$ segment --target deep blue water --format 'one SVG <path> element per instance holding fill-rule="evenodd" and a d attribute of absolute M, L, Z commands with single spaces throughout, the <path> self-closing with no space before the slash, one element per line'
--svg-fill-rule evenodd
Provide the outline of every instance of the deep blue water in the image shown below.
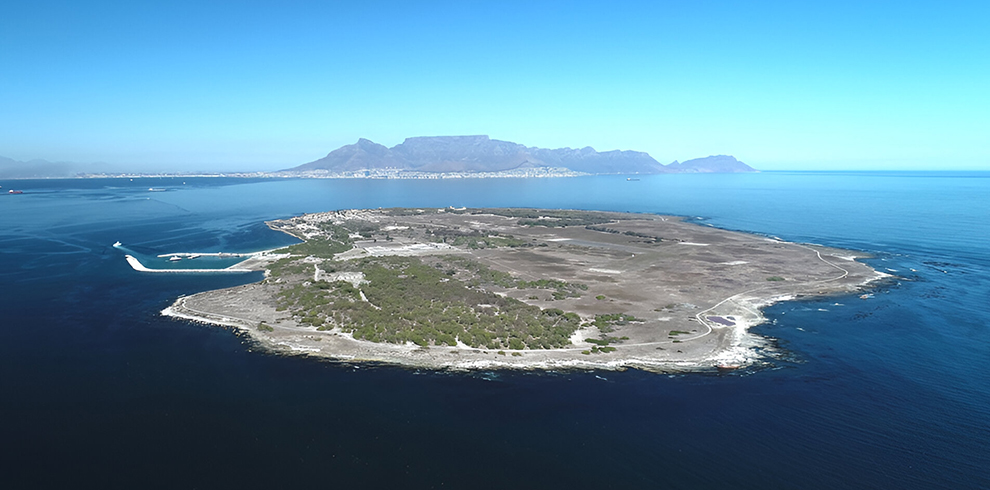
<path fill-rule="evenodd" d="M 179 179 L 3 181 L 3 189 L 23 189 L 24 195 L 0 195 L 0 481 L 2 488 L 303 488 L 739 488 L 743 489 L 928 488 L 990 488 L 990 173 L 768 173 L 745 175 L 665 175 L 629 182 L 620 177 L 533 180 L 377 181 Z M 165 319 L 157 314 L 179 295 L 258 280 L 257 274 L 191 276 L 139 274 L 110 245 L 118 240 L 142 254 L 262 250 L 295 241 L 265 228 L 263 220 L 337 208 L 447 205 L 559 207 L 678 214 L 720 227 L 873 252 L 872 265 L 902 277 L 864 301 L 857 297 L 779 304 L 766 311 L 772 322 L 757 328 L 790 352 L 771 369 L 722 375 L 658 375 L 640 372 L 449 374 L 379 366 L 356 366 L 264 354 L 230 330 Z"/>

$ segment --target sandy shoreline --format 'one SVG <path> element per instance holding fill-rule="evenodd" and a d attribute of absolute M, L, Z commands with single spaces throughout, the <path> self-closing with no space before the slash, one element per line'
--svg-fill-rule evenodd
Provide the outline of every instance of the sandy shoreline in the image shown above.
<path fill-rule="evenodd" d="M 505 355 L 493 350 L 477 349 L 449 350 L 444 352 L 442 348 L 426 349 L 413 345 L 385 344 L 353 339 L 343 334 L 326 332 L 309 331 L 301 338 L 294 336 L 286 338 L 276 333 L 270 335 L 259 331 L 244 320 L 193 313 L 183 305 L 183 298 L 179 299 L 160 313 L 165 316 L 212 325 L 236 328 L 246 333 L 265 350 L 286 355 L 308 355 L 332 361 L 364 363 L 383 363 L 416 368 L 460 370 L 509 369 L 518 370 L 612 370 L 639 369 L 652 372 L 680 372 L 711 371 L 716 368 L 716 357 L 697 360 L 669 361 L 633 356 L 611 359 L 581 358 L 573 355 L 585 348 L 557 349 L 538 351 L 505 351 Z M 305 341 L 318 336 L 324 338 L 321 342 L 332 348 L 324 348 Z M 573 354 L 559 359 L 553 357 L 562 353 Z M 513 356 L 511 352 L 516 352 L 520 356 Z"/>

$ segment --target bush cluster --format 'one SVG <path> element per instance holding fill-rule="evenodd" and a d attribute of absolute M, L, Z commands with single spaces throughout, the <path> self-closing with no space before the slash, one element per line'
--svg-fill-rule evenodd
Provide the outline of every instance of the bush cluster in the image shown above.
<path fill-rule="evenodd" d="M 422 263 L 418 258 L 400 257 L 384 257 L 356 262 L 353 266 L 363 272 L 368 283 L 361 286 L 360 291 L 347 282 L 300 284 L 286 288 L 277 295 L 279 307 L 290 310 L 303 323 L 326 329 L 336 326 L 360 339 L 378 342 L 404 343 L 411 342 L 421 346 L 438 345 L 456 346 L 458 340 L 472 347 L 494 349 L 547 349 L 570 345 L 569 337 L 580 325 L 580 316 L 557 309 L 541 309 L 511 298 L 503 297 L 487 291 L 470 288 L 436 268 Z M 367 301 L 361 298 L 362 291 Z"/>

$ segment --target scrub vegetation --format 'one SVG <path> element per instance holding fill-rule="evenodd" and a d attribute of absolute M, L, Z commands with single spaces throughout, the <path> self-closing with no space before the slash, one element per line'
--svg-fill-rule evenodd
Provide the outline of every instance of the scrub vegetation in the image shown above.
<path fill-rule="evenodd" d="M 569 337 L 580 325 L 580 317 L 574 313 L 566 313 L 559 309 L 541 309 L 514 299 L 497 295 L 480 287 L 482 280 L 466 283 L 451 277 L 450 270 L 441 263 L 431 266 L 414 257 L 382 257 L 352 261 L 345 268 L 364 273 L 367 282 L 356 288 L 350 283 L 321 281 L 297 284 L 285 288 L 277 294 L 278 308 L 289 311 L 303 323 L 325 330 L 336 328 L 357 338 L 377 342 L 403 343 L 411 342 L 421 346 L 439 345 L 456 346 L 458 341 L 472 347 L 493 349 L 547 349 L 570 345 Z M 489 281 L 497 275 L 489 274 Z"/>
<path fill-rule="evenodd" d="M 445 213 L 454 214 L 484 214 L 516 218 L 520 218 L 517 224 L 523 226 L 535 226 L 556 227 L 596 225 L 616 221 L 614 214 L 593 211 L 571 210 L 557 210 L 513 208 L 459 209 L 448 208 L 442 210 L 431 208 L 391 208 L 382 210 L 385 214 L 392 216 L 404 216 Z"/>
<path fill-rule="evenodd" d="M 601 333 L 609 333 L 614 331 L 616 326 L 620 326 L 625 325 L 631 322 L 643 322 L 643 320 L 638 319 L 631 315 L 619 313 L 615 313 L 613 314 L 602 314 L 596 315 L 593 324 L 598 328 Z"/>
<path fill-rule="evenodd" d="M 470 287 L 489 286 L 495 286 L 508 289 L 537 289 L 552 290 L 551 299 L 558 300 L 581 297 L 581 292 L 588 290 L 588 286 L 582 283 L 574 283 L 552 279 L 542 279 L 531 281 L 517 279 L 508 273 L 492 269 L 476 261 L 458 257 L 451 257 L 446 261 L 457 268 L 461 269 L 474 276 L 467 282 Z"/>
<path fill-rule="evenodd" d="M 275 253 L 290 253 L 296 255 L 304 255 L 325 258 L 332 258 L 335 254 L 345 252 L 349 250 L 353 247 L 353 242 L 349 237 L 351 230 L 343 226 L 326 223 L 322 223 L 321 228 L 327 235 L 324 237 L 317 237 L 311 238 L 302 243 L 283 248 L 275 251 Z"/>
<path fill-rule="evenodd" d="M 564 227 L 571 226 L 586 226 L 612 222 L 614 218 L 608 216 L 604 213 L 575 210 L 545 210 L 523 209 L 510 209 L 499 208 L 495 209 L 485 209 L 486 213 L 502 216 L 522 218 L 516 223 L 525 226 Z"/>

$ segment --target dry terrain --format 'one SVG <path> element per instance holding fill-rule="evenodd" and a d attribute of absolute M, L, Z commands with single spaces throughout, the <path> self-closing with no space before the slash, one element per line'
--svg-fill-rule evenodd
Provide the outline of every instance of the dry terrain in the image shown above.
<path fill-rule="evenodd" d="M 274 261 L 257 260 L 250 266 L 267 269 L 266 279 L 258 283 L 179 298 L 164 314 L 242 328 L 267 349 L 346 360 L 373 361 L 439 368 L 637 368 L 658 371 L 730 369 L 751 364 L 764 340 L 746 330 L 763 320 L 759 309 L 773 302 L 806 296 L 852 293 L 884 275 L 856 260 L 865 254 L 779 240 L 684 222 L 681 218 L 655 215 L 530 209 L 383 209 L 335 211 L 270 222 L 270 226 L 306 241 L 282 251 L 293 255 Z"/>

